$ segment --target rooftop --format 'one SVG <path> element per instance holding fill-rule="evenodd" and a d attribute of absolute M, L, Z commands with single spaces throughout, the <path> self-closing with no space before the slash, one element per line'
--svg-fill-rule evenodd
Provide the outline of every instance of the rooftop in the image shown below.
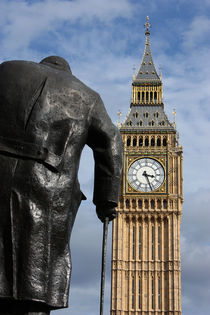
<path fill-rule="evenodd" d="M 175 131 L 175 129 L 174 124 L 170 123 L 170 122 L 164 110 L 164 108 L 163 104 L 159 105 L 148 105 L 143 106 L 133 105 L 130 109 L 129 113 L 127 115 L 124 122 L 122 123 L 120 127 L 120 131 L 129 131 L 127 130 L 136 131 L 156 131 L 160 132 L 161 130 L 164 131 Z"/>

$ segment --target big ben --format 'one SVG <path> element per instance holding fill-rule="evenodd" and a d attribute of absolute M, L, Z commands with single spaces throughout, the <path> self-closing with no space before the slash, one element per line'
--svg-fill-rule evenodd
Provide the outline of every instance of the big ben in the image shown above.
<path fill-rule="evenodd" d="M 171 315 L 181 315 L 181 270 L 180 247 L 180 228 L 183 198 L 182 177 L 182 147 L 180 146 L 175 123 L 171 123 L 166 115 L 163 102 L 162 81 L 156 70 L 152 57 L 150 45 L 150 27 L 148 16 L 145 26 L 145 48 L 141 64 L 137 74 L 133 76 L 131 102 L 129 111 L 124 122 L 118 126 L 124 142 L 124 159 L 120 198 L 117 210 L 119 215 L 113 223 L 112 256 L 112 280 L 111 303 L 111 315 L 148 315 L 152 314 Z"/>

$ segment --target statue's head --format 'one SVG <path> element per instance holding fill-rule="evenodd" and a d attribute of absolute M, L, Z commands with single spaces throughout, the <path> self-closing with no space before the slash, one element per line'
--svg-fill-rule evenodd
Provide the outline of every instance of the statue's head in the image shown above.
<path fill-rule="evenodd" d="M 47 57 L 42 60 L 41 60 L 40 64 L 44 64 L 60 70 L 68 71 L 72 72 L 71 71 L 70 67 L 68 63 L 64 58 L 57 56 L 51 56 Z"/>

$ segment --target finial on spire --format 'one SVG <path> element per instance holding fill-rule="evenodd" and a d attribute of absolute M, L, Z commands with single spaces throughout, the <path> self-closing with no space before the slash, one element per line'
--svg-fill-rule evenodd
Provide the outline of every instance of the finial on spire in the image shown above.
<path fill-rule="evenodd" d="M 118 127 L 119 129 L 121 125 L 120 121 L 120 118 L 122 114 L 120 110 L 118 112 Z"/>
<path fill-rule="evenodd" d="M 162 80 L 162 67 L 163 66 L 159 65 L 159 69 L 160 73 L 159 74 L 160 80 Z"/>
<path fill-rule="evenodd" d="M 133 80 L 135 80 L 136 76 L 135 74 L 136 70 L 136 66 L 134 64 L 133 69 Z"/>
<path fill-rule="evenodd" d="M 179 131 L 177 134 L 177 146 L 179 146 Z"/>
<path fill-rule="evenodd" d="M 174 126 L 176 129 L 176 110 L 174 108 L 173 110 L 172 114 L 173 112 L 174 122 Z"/>
<path fill-rule="evenodd" d="M 149 16 L 147 16 L 146 20 L 147 20 L 145 24 L 144 23 L 145 31 L 145 35 L 150 35 L 150 31 L 151 25 L 149 22 Z"/>

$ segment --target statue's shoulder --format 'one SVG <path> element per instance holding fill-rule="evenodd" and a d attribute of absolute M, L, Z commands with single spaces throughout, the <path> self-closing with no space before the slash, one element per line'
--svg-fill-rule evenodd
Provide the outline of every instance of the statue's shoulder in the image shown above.
<path fill-rule="evenodd" d="M 85 98 L 87 101 L 92 103 L 95 100 L 99 98 L 99 94 L 90 88 L 82 81 L 72 74 L 70 67 L 67 63 L 64 63 L 63 59 L 59 57 L 53 58 L 47 57 L 39 63 L 31 61 L 18 60 L 14 60 L 3 62 L 0 66 L 0 78 L 4 79 L 4 81 L 13 78 L 12 82 L 17 82 L 18 85 L 28 84 L 33 81 L 35 83 L 47 79 L 48 83 L 48 88 L 53 91 L 65 91 L 66 95 L 74 93 L 79 97 Z"/>
<path fill-rule="evenodd" d="M 73 75 L 72 76 L 71 68 L 67 60 L 59 56 L 49 56 L 45 58 L 40 62 L 41 65 L 46 66 L 51 73 L 54 82 L 55 79 L 57 84 L 57 86 L 65 86 L 70 88 L 72 94 L 72 90 L 74 90 L 74 93 L 82 94 L 90 97 L 95 98 L 97 97 L 97 93 L 88 87 L 88 86 Z"/>
<path fill-rule="evenodd" d="M 0 66 L 0 77 L 5 79 L 3 80 L 10 80 L 12 76 L 12 78 L 14 82 L 25 82 L 30 81 L 37 76 L 37 80 L 41 75 L 42 77 L 42 72 L 40 67 L 38 63 L 30 61 L 16 60 L 10 60 L 12 61 L 7 61 L 2 63 Z"/>
<path fill-rule="evenodd" d="M 32 61 L 16 60 L 12 60 L 10 61 L 6 61 L 0 64 L 0 68 L 1 70 L 18 69 L 16 68 L 20 69 L 23 68 L 21 69 L 37 67 L 37 63 Z"/>

